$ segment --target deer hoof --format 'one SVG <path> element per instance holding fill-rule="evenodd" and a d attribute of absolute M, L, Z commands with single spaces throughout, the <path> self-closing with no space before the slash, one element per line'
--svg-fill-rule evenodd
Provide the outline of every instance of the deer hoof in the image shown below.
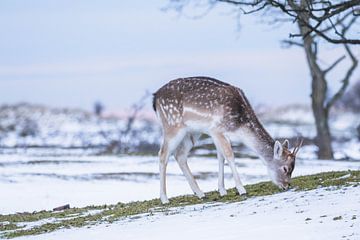
<path fill-rule="evenodd" d="M 164 204 L 168 204 L 169 202 L 168 198 L 163 196 L 159 199 L 161 199 L 161 203 Z"/>
<path fill-rule="evenodd" d="M 247 193 L 245 188 L 241 186 L 242 187 L 237 187 L 237 192 L 238 190 L 239 195 L 246 195 Z"/>
<path fill-rule="evenodd" d="M 205 197 L 205 194 L 202 192 L 198 192 L 200 193 L 196 193 L 196 196 L 201 199 Z"/>
<path fill-rule="evenodd" d="M 219 189 L 219 192 L 220 196 L 224 196 L 227 195 L 227 191 L 224 189 Z"/>

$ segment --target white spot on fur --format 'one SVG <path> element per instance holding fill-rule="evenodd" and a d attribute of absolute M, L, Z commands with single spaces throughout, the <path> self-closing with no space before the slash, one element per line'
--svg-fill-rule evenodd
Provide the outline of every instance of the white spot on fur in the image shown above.
<path fill-rule="evenodd" d="M 189 112 L 205 118 L 207 118 L 211 117 L 211 113 L 208 113 L 202 112 L 196 109 L 189 107 L 185 106 L 184 108 L 184 112 Z"/>

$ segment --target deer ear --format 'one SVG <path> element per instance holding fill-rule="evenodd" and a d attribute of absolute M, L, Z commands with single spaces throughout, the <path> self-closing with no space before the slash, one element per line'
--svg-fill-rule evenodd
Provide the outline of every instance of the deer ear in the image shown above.
<path fill-rule="evenodd" d="M 289 141 L 286 139 L 285 139 L 282 145 L 283 148 L 289 149 Z"/>
<path fill-rule="evenodd" d="M 274 159 L 276 159 L 280 160 L 283 152 L 283 148 L 282 144 L 278 141 L 275 141 L 274 148 Z"/>

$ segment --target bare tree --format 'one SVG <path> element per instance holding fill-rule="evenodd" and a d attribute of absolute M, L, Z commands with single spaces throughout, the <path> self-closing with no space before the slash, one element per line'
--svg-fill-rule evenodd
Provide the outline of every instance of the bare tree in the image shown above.
<path fill-rule="evenodd" d="M 316 143 L 319 149 L 318 153 L 318 157 L 322 159 L 329 159 L 333 158 L 333 153 L 331 143 L 331 137 L 328 120 L 330 111 L 334 104 L 344 93 L 349 83 L 351 77 L 359 62 L 354 55 L 349 45 L 356 45 L 360 43 L 356 30 L 360 13 L 360 0 L 355 0 L 343 1 L 337 0 L 333 1 L 319 0 L 286 0 L 281 1 L 265 0 L 208 0 L 204 1 L 188 0 L 170 0 L 169 8 L 171 8 L 181 11 L 192 2 L 196 2 L 196 6 L 208 6 L 207 11 L 220 4 L 227 4 L 233 6 L 238 13 L 247 14 L 262 12 L 264 17 L 272 17 L 271 22 L 276 23 L 293 22 L 297 23 L 298 28 L 297 32 L 289 34 L 289 39 L 282 41 L 288 46 L 298 46 L 304 49 L 312 80 L 312 92 L 311 96 L 313 113 L 315 118 L 317 132 Z M 336 44 L 340 45 L 344 48 L 345 54 L 340 57 L 327 67 L 323 67 L 320 63 L 319 54 L 320 44 L 323 45 L 327 43 Z M 328 74 L 345 59 L 347 54 L 351 64 L 341 80 L 341 86 L 331 97 L 328 88 Z"/>
<path fill-rule="evenodd" d="M 147 99 L 149 98 L 151 94 L 147 91 L 146 91 L 144 95 L 135 103 L 131 106 L 131 110 L 130 114 L 127 119 L 126 127 L 125 128 L 121 133 L 122 136 L 126 136 L 130 133 L 133 128 L 133 125 L 135 121 L 138 116 L 139 112 L 145 107 Z"/>
<path fill-rule="evenodd" d="M 300 3 L 290 0 L 289 3 L 292 9 L 296 12 L 299 17 L 297 22 L 299 29 L 299 33 L 302 38 L 302 46 L 305 52 L 312 79 L 312 92 L 311 96 L 313 113 L 315 118 L 317 133 L 316 143 L 319 148 L 318 157 L 324 159 L 334 158 L 331 143 L 331 136 L 328 121 L 330 109 L 334 104 L 344 93 L 348 85 L 353 72 L 359 63 L 347 44 L 343 44 L 343 46 L 352 63 L 341 81 L 342 85 L 339 89 L 333 96 L 329 96 L 328 92 L 327 75 L 333 69 L 346 57 L 342 56 L 338 59 L 326 69 L 321 68 L 318 57 L 318 36 L 323 37 L 323 35 L 319 35 L 318 30 L 313 34 L 312 33 L 314 28 L 310 28 L 311 15 L 311 11 L 303 11 L 303 9 L 307 9 L 308 1 L 306 0 L 301 0 Z M 352 17 L 350 22 L 345 22 L 344 18 L 339 16 L 339 18 L 336 22 L 338 26 L 336 29 L 343 38 L 345 38 L 347 32 L 355 22 L 357 20 L 357 16 Z"/>
<path fill-rule="evenodd" d="M 135 137 L 138 133 L 136 132 L 134 128 L 134 124 L 136 120 L 139 116 L 139 114 L 141 111 L 145 106 L 148 99 L 151 95 L 147 90 L 144 95 L 136 102 L 133 104 L 129 110 L 129 115 L 127 116 L 125 125 L 124 129 L 120 130 L 119 133 L 117 140 L 111 140 L 109 141 L 109 145 L 105 151 L 111 153 L 128 153 L 130 148 L 132 147 L 131 144 L 131 139 Z M 105 133 L 104 132 L 103 135 L 106 139 L 107 137 Z"/>

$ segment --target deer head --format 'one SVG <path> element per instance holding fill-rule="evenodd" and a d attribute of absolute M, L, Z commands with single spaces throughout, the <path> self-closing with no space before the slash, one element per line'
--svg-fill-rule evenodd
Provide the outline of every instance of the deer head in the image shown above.
<path fill-rule="evenodd" d="M 289 149 L 289 141 L 285 140 L 282 144 L 278 141 L 275 141 L 274 147 L 274 151 L 273 160 L 268 166 L 269 175 L 270 175 L 273 182 L 275 184 L 279 187 L 285 190 L 289 187 L 291 179 L 291 175 L 294 169 L 295 165 L 296 156 L 301 146 L 302 146 L 303 141 L 302 139 L 293 150 L 292 153 Z"/>

